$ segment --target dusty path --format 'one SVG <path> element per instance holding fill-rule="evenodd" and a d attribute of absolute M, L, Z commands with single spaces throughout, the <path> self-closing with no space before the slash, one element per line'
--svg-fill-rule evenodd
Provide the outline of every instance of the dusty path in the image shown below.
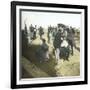
<path fill-rule="evenodd" d="M 21 62 L 24 68 L 28 73 L 32 75 L 32 77 L 49 77 L 53 75 L 51 75 L 52 73 L 51 74 L 52 69 L 56 69 L 54 70 L 55 76 L 61 76 L 59 77 L 64 76 L 79 76 L 80 74 L 80 52 L 76 49 L 74 47 L 74 55 L 72 56 L 70 56 L 69 61 L 63 61 L 61 58 L 55 65 L 56 59 L 55 61 L 55 57 L 56 56 L 52 55 L 53 45 L 53 43 L 52 42 L 50 43 L 49 44 L 47 43 L 48 44 L 49 48 L 49 51 L 52 56 L 53 60 L 54 59 L 53 61 L 52 58 L 49 62 L 45 63 L 41 63 L 35 62 L 36 63 L 32 62 L 31 64 L 28 60 L 29 59 L 22 58 L 22 62 Z M 43 42 L 41 41 L 39 36 L 36 37 L 38 38 L 32 41 L 32 45 L 39 45 Z M 47 41 L 47 36 L 46 32 L 43 36 L 44 39 L 46 39 L 46 43 L 48 40 Z"/>
<path fill-rule="evenodd" d="M 78 51 L 74 49 L 74 56 L 70 56 L 69 61 L 63 61 L 61 58 L 60 62 L 59 60 L 56 67 L 55 68 L 57 72 L 56 71 L 58 77 L 59 76 L 79 76 L 80 74 L 80 55 Z"/>

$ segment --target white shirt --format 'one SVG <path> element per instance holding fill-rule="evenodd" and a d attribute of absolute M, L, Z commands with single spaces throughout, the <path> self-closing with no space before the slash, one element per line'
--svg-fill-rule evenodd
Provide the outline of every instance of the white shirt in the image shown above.
<path fill-rule="evenodd" d="M 61 47 L 67 47 L 68 46 L 68 42 L 65 40 L 63 40 L 62 44 L 61 42 Z"/>

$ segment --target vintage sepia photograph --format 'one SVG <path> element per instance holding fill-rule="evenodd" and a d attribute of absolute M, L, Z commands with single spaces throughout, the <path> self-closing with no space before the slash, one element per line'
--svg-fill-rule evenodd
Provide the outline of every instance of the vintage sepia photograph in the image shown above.
<path fill-rule="evenodd" d="M 20 60 L 21 68 L 21 78 L 33 78 L 52 77 L 57 77 L 74 76 L 80 76 L 80 41 L 81 23 L 81 13 L 75 12 L 64 12 L 56 11 L 58 12 L 50 11 L 52 12 L 46 11 L 44 13 L 44 9 L 43 11 L 37 10 L 31 10 L 27 9 L 29 10 L 22 10 L 20 11 L 21 23 L 21 28 L 20 32 L 21 42 L 20 49 L 21 47 L 21 56 Z"/>
<path fill-rule="evenodd" d="M 11 5 L 11 27 L 12 33 L 11 31 L 12 40 L 11 38 L 12 44 L 12 50 L 11 75 L 11 87 L 14 88 L 38 87 L 51 86 L 73 85 L 82 84 L 87 84 L 87 6 L 74 5 L 56 4 L 41 3 L 25 2 L 12 2 Z"/>

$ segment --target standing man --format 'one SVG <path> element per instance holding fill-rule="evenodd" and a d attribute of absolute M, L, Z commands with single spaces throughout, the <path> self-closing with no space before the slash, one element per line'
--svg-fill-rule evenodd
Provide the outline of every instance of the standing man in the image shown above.
<path fill-rule="evenodd" d="M 49 53 L 48 49 L 49 49 L 48 45 L 46 44 L 46 40 L 44 39 L 42 39 L 42 43 L 41 47 L 43 51 L 42 55 L 44 60 L 47 61 L 48 61 L 49 57 Z"/>
<path fill-rule="evenodd" d="M 73 47 L 76 46 L 75 43 L 74 36 L 74 32 L 71 26 L 67 35 L 67 39 L 69 44 L 71 48 L 71 54 L 73 55 L 74 54 Z"/>
<path fill-rule="evenodd" d="M 31 25 L 29 28 L 30 30 L 30 38 L 33 39 L 34 32 L 34 28 L 32 24 Z"/>
<path fill-rule="evenodd" d="M 48 32 L 47 35 L 48 39 L 48 43 L 50 43 L 51 38 L 52 34 L 51 36 L 52 32 L 52 29 L 51 24 L 48 28 Z"/>
<path fill-rule="evenodd" d="M 42 36 L 44 33 L 43 29 L 40 25 L 39 30 L 40 39 L 42 39 Z"/>
<path fill-rule="evenodd" d="M 55 49 L 55 55 L 57 62 L 60 58 L 60 50 L 62 39 L 61 33 L 62 35 L 61 30 L 62 32 L 61 28 L 58 28 L 58 30 L 55 36 L 53 44 Z"/>

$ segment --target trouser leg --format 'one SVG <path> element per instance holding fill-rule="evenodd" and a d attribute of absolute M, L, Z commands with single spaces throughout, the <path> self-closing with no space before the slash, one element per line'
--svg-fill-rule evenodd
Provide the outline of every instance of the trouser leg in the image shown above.
<path fill-rule="evenodd" d="M 60 56 L 60 51 L 58 47 L 55 51 L 55 56 L 58 61 L 60 58 L 59 54 Z"/>

